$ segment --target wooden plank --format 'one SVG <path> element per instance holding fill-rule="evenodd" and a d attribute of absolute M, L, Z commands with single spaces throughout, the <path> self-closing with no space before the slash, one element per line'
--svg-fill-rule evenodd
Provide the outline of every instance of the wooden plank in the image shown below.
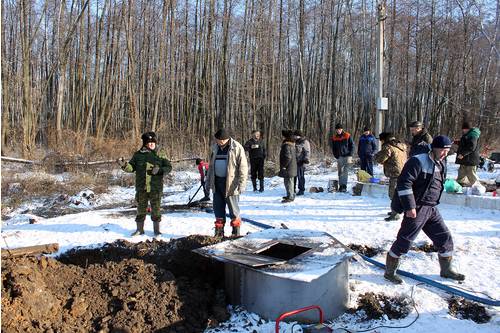
<path fill-rule="evenodd" d="M 59 243 L 48 243 L 50 244 L 45 244 L 33 246 L 23 247 L 12 249 L 7 249 L 1 248 L 1 258 L 8 258 L 24 256 L 31 256 L 43 254 L 49 254 L 57 252 L 59 249 Z"/>

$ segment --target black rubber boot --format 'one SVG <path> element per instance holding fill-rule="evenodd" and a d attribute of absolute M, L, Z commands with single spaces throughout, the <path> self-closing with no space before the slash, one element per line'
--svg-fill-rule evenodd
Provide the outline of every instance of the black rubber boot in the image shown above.
<path fill-rule="evenodd" d="M 384 218 L 385 221 L 395 221 L 399 220 L 400 216 L 400 215 L 395 212 L 391 212 L 388 217 Z"/>
<path fill-rule="evenodd" d="M 143 235 L 144 233 L 144 221 L 136 221 L 137 229 L 134 233 L 131 234 L 131 236 Z"/>
<path fill-rule="evenodd" d="M 259 181 L 259 192 L 263 192 L 264 190 L 264 181 L 265 180 L 261 179 Z"/>
<path fill-rule="evenodd" d="M 347 186 L 345 185 L 340 185 L 339 190 L 339 192 L 345 192 L 343 193 L 347 192 Z"/>
<path fill-rule="evenodd" d="M 154 235 L 157 236 L 161 235 L 160 228 L 160 221 L 153 221 Z"/>
<path fill-rule="evenodd" d="M 388 253 L 387 252 L 386 261 L 386 268 L 384 276 L 384 278 L 396 284 L 400 284 L 404 281 L 396 274 L 397 267 L 398 269 L 400 259 L 399 258 L 395 258 Z"/>
<path fill-rule="evenodd" d="M 256 192 L 257 190 L 257 181 L 256 179 L 252 179 L 253 191 Z"/>
<path fill-rule="evenodd" d="M 444 257 L 438 256 L 439 260 L 440 268 L 440 276 L 442 277 L 451 279 L 459 281 L 463 281 L 466 277 L 464 275 L 456 272 L 452 269 L 452 257 Z"/>

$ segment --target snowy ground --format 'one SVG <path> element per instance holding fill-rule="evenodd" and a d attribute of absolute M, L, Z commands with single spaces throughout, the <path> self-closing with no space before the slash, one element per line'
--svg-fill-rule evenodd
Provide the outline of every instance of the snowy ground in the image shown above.
<path fill-rule="evenodd" d="M 389 200 L 338 193 L 309 193 L 288 204 L 281 204 L 281 197 L 285 194 L 281 178 L 265 179 L 266 192 L 262 193 L 246 192 L 240 198 L 242 216 L 277 227 L 284 223 L 290 228 L 319 230 L 328 232 L 345 244 L 357 244 L 388 249 L 394 240 L 399 227 L 399 222 L 387 222 L 383 220 L 389 208 Z M 146 235 L 132 238 L 128 236 L 135 230 L 132 208 L 129 216 L 122 214 L 123 209 L 93 210 L 47 219 L 37 218 L 37 223 L 29 224 L 30 215 L 13 213 L 13 218 L 2 223 L 2 247 L 17 247 L 56 242 L 60 244 L 60 251 L 65 251 L 76 246 L 94 246 L 121 238 L 131 241 L 142 241 L 153 237 L 152 224 L 148 219 L 146 223 Z M 460 287 L 487 294 L 496 300 L 500 299 L 500 267 L 497 262 L 500 255 L 500 215 L 498 211 L 465 208 L 460 206 L 440 205 L 439 209 L 454 237 L 455 249 L 455 264 L 458 270 L 466 275 L 466 281 Z M 477 324 L 472 321 L 455 319 L 448 312 L 447 294 L 405 278 L 402 286 L 396 287 L 383 279 L 383 271 L 368 264 L 352 261 L 350 265 L 350 306 L 355 308 L 357 296 L 368 291 L 390 295 L 413 295 L 420 317 L 406 332 L 500 332 L 500 308 L 487 308 L 492 318 L 488 324 Z M 164 213 L 162 223 L 163 240 L 194 234 L 213 235 L 213 215 L 203 212 Z M 410 252 L 402 262 L 401 268 L 446 284 L 455 285 L 451 281 L 440 278 L 436 253 Z M 274 322 L 266 321 L 239 308 L 231 308 L 232 318 L 221 326 L 229 329 L 218 331 L 259 332 L 274 332 Z M 345 315 L 331 323 L 333 328 L 345 327 L 352 331 L 368 329 L 377 325 L 402 326 L 409 324 L 417 316 L 414 310 L 409 316 L 401 320 L 369 322 L 359 323 L 354 315 Z M 198 187 L 196 172 L 179 172 L 175 178 L 193 182 L 193 186 L 189 190 L 165 197 L 163 204 L 186 204 Z M 306 173 L 306 187 L 317 186 L 327 188 L 328 180 L 336 177 L 336 172 L 312 166 Z M 135 196 L 133 188 L 114 188 L 111 192 L 98 198 L 100 205 L 112 202 L 130 200 Z M 254 232 L 261 229 L 244 222 L 241 233 Z M 495 173 L 480 172 L 481 179 L 495 179 L 498 169 Z M 378 328 L 370 332 L 395 332 L 399 329 Z M 372 259 L 385 262 L 385 251 Z M 449 176 L 456 175 L 456 167 L 451 162 Z M 292 325 L 285 325 L 281 331 L 292 332 Z M 421 234 L 416 242 L 428 241 L 425 235 Z M 165 189 L 166 192 L 180 191 L 177 187 Z M 228 225 L 225 233 L 231 233 Z M 299 328 L 295 327 L 294 332 L 300 332 Z M 354 174 L 349 181 L 354 182 Z M 382 171 L 377 167 L 376 173 Z"/>

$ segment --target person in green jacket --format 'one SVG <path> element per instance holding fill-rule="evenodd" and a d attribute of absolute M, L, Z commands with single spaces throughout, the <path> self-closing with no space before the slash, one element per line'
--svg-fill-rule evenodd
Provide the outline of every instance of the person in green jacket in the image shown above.
<path fill-rule="evenodd" d="M 158 153 L 156 134 L 153 132 L 146 132 L 141 137 L 143 144 L 141 148 L 134 154 L 130 161 L 126 162 L 123 157 L 117 160 L 117 162 L 123 171 L 131 173 L 136 172 L 136 181 L 135 185 L 136 191 L 137 211 L 136 220 L 137 229 L 131 236 L 144 235 L 144 223 L 149 202 L 151 206 L 151 217 L 153 224 L 155 237 L 161 235 L 160 228 L 161 215 L 160 208 L 161 198 L 163 191 L 163 176 L 169 173 L 172 169 L 171 163 L 162 153 Z"/>

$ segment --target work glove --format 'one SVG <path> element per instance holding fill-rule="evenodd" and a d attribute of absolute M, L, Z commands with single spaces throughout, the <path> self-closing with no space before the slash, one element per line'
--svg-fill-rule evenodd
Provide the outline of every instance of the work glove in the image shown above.
<path fill-rule="evenodd" d="M 309 164 L 310 163 L 309 159 L 304 159 L 303 162 L 305 164 Z"/>
<path fill-rule="evenodd" d="M 158 174 L 160 169 L 159 165 L 154 165 L 152 169 L 149 171 L 151 175 L 156 175 Z"/>
<path fill-rule="evenodd" d="M 124 167 L 127 165 L 127 161 L 123 158 L 125 157 L 120 157 L 120 158 L 116 160 L 116 162 L 119 166 L 123 168 Z"/>

